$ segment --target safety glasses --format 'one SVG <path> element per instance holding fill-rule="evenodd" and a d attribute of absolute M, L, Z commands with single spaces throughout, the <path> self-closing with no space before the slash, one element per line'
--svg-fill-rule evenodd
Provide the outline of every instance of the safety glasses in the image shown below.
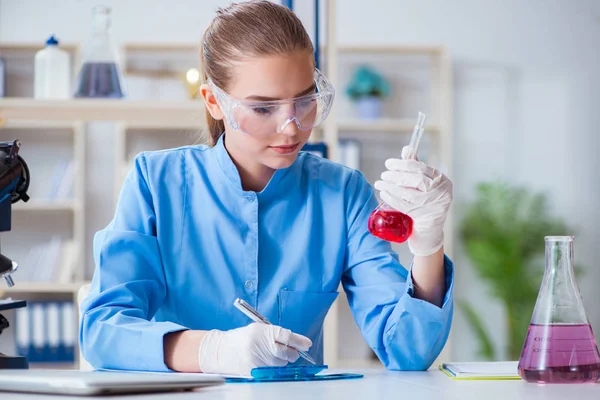
<path fill-rule="evenodd" d="M 239 100 L 234 98 L 219 88 L 208 78 L 208 82 L 227 121 L 232 128 L 254 137 L 264 137 L 280 133 L 291 123 L 295 123 L 299 130 L 309 131 L 323 122 L 329 113 L 335 96 L 335 90 L 332 85 L 319 70 L 315 69 L 314 81 L 315 85 L 315 93 L 291 99 L 267 101 L 255 101 Z"/>

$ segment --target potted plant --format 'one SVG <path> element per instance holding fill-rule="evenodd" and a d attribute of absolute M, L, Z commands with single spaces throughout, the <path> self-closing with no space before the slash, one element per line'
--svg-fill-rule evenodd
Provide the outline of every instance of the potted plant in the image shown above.
<path fill-rule="evenodd" d="M 561 221 L 551 216 L 548 209 L 548 200 L 544 194 L 532 193 L 523 188 L 510 186 L 504 183 L 483 183 L 478 185 L 476 198 L 466 211 L 460 227 L 460 235 L 464 249 L 479 276 L 491 290 L 491 294 L 504 305 L 506 319 L 505 324 L 507 332 L 507 349 L 497 349 L 488 333 L 484 322 L 469 303 L 462 301 L 456 301 L 475 331 L 479 342 L 479 354 L 483 359 L 492 360 L 504 358 L 511 360 L 519 359 L 539 290 L 544 270 L 544 237 L 550 235 L 563 235 L 572 234 L 571 230 Z"/>
<path fill-rule="evenodd" d="M 369 66 L 364 65 L 357 68 L 354 72 L 353 77 L 347 88 L 347 94 L 356 104 L 359 117 L 363 119 L 373 119 L 381 117 L 382 111 L 382 99 L 386 97 L 390 94 L 390 86 L 383 76 Z"/>

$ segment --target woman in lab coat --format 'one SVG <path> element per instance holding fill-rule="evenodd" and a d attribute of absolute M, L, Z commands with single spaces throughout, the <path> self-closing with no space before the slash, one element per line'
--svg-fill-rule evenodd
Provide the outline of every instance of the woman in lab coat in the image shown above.
<path fill-rule="evenodd" d="M 219 10 L 204 35 L 201 46 L 201 59 L 206 83 L 200 89 L 208 111 L 210 144 L 139 154 L 124 183 L 113 221 L 94 237 L 95 272 L 90 293 L 81 308 L 80 344 L 85 358 L 96 368 L 246 374 L 255 366 L 283 366 L 298 360 L 298 350 L 306 350 L 318 363 L 323 361 L 323 321 L 342 283 L 356 321 L 367 343 L 388 369 L 423 370 L 429 367 L 445 345 L 452 319 L 453 265 L 443 252 L 443 226 L 452 198 L 452 181 L 436 170 L 407 156 L 410 149 L 404 148 L 403 159 L 387 159 L 386 169 L 375 186 L 384 201 L 414 218 L 414 231 L 407 244 L 415 257 L 409 273 L 399 262 L 389 243 L 372 236 L 367 230 L 368 217 L 378 203 L 373 190 L 360 172 L 300 150 L 309 138 L 313 127 L 324 122 L 335 94 L 327 78 L 315 68 L 313 46 L 299 19 L 287 8 L 265 1 L 239 3 Z M 231 305 L 237 297 L 246 300 L 274 325 L 255 324 Z"/>

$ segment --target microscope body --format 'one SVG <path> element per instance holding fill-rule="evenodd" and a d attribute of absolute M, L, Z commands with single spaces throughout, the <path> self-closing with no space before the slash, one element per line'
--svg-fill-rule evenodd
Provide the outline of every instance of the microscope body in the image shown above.
<path fill-rule="evenodd" d="M 26 163 L 18 154 L 20 147 L 18 140 L 11 142 L 0 142 L 0 232 L 6 232 L 11 230 L 11 205 L 19 200 L 28 201 L 29 197 L 26 192 L 29 186 L 29 171 Z M 15 286 L 11 274 L 19 268 L 17 264 L 1 253 L 2 249 L 0 247 L 0 278 L 4 278 L 9 287 Z M 0 370 L 5 369 L 28 369 L 28 364 L 27 358 L 18 356 L 8 356 L 0 353 Z M 27 303 L 24 301 L 4 300 L 0 302 L 0 311 L 8 310 L 25 307 Z M 8 320 L 0 314 L 0 336 L 3 330 L 9 327 Z"/>

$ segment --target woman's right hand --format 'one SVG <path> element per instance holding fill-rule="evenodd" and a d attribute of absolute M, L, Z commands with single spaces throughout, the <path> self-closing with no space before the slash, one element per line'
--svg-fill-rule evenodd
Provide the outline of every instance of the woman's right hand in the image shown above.
<path fill-rule="evenodd" d="M 202 372 L 249 376 L 253 368 L 264 366 L 285 366 L 290 362 L 294 362 L 298 359 L 299 355 L 295 349 L 306 351 L 312 346 L 312 342 L 306 337 L 292 332 L 279 326 L 253 323 L 248 326 L 227 331 L 212 330 L 205 333 L 199 351 L 199 367 Z"/>

